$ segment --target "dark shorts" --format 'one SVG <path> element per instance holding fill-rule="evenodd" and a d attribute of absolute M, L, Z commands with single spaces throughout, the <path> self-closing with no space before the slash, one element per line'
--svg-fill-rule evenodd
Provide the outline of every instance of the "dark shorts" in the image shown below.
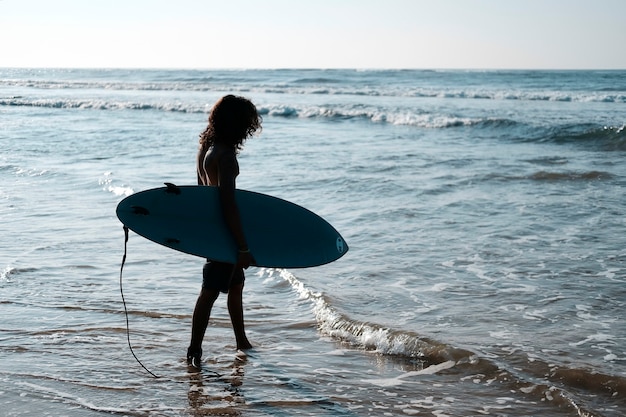
<path fill-rule="evenodd" d="M 243 284 L 245 279 L 244 273 L 242 268 L 238 268 L 234 270 L 234 264 L 225 263 L 207 260 L 203 268 L 203 288 L 219 290 L 220 292 L 227 293 L 232 286 Z"/>

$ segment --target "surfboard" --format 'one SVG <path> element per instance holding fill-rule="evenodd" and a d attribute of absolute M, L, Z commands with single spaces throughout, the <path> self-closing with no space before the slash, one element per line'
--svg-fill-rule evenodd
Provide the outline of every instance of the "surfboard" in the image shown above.
<path fill-rule="evenodd" d="M 116 213 L 120 221 L 134 232 L 156 243 L 186 253 L 218 261 L 236 263 L 238 248 L 223 219 L 217 187 L 207 186 L 178 186 L 166 183 L 167 186 L 138 192 L 123 199 L 117 206 Z M 237 189 L 235 195 L 243 228 L 249 248 L 255 260 L 255 266 L 277 268 L 302 268 L 323 265 L 337 260 L 348 252 L 348 245 L 334 227 L 321 217 L 305 208 L 291 202 L 265 194 Z"/>

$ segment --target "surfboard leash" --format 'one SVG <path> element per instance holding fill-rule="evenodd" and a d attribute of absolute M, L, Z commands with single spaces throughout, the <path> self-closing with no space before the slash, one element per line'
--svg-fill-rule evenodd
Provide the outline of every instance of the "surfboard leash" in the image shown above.
<path fill-rule="evenodd" d="M 128 312 L 123 291 L 123 282 L 122 278 L 123 274 L 123 269 L 126 261 L 127 253 L 127 245 L 129 237 L 129 231 L 128 227 L 124 225 L 123 228 L 125 236 L 124 247 L 124 252 L 120 269 L 120 275 L 119 279 L 120 291 L 125 313 L 126 325 L 127 340 L 129 348 L 132 354 L 135 359 L 143 368 L 146 371 L 153 377 L 159 379 L 157 378 L 161 378 L 155 374 L 146 367 L 139 359 L 136 355 L 133 349 L 130 337 L 130 333 Z"/>

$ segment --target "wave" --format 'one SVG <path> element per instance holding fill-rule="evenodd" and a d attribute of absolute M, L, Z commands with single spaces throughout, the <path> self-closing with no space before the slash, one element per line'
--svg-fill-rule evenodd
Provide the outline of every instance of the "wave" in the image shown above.
<path fill-rule="evenodd" d="M 573 126 L 568 126 L 553 133 L 549 138 L 552 141 L 559 143 L 568 143 L 570 142 L 588 144 L 597 144 L 606 150 L 626 150 L 626 125 L 616 126 L 605 126 L 585 125 L 579 126 L 575 125 Z"/>
<path fill-rule="evenodd" d="M 300 78 L 293 80 L 261 80 L 251 77 L 240 76 L 224 78 L 199 77 L 189 80 L 173 80 L 154 82 L 99 80 L 86 81 L 66 80 L 6 79 L 0 80 L 0 87 L 51 90 L 67 90 L 140 91 L 220 92 L 229 91 L 236 93 L 265 93 L 303 95 L 310 94 L 401 97 L 459 99 L 491 100 L 579 102 L 626 103 L 626 94 L 623 90 L 604 88 L 588 91 L 566 91 L 545 89 L 541 90 L 475 87 L 426 87 L 382 82 L 378 80 L 374 83 L 360 82 L 356 79 L 327 78 L 323 77 Z M 14 97 L 4 97 L 9 100 Z"/>
<path fill-rule="evenodd" d="M 6 266 L 4 270 L 0 271 L 0 282 L 11 282 L 12 278 L 13 277 L 22 273 L 28 273 L 36 271 L 36 268 L 17 268 L 9 266 Z"/>
<path fill-rule="evenodd" d="M 626 125 L 607 126 L 584 122 L 544 126 L 518 121 L 505 117 L 472 117 L 426 111 L 422 109 L 412 109 L 362 104 L 332 104 L 326 105 L 308 104 L 259 104 L 258 108 L 260 115 L 281 118 L 294 118 L 339 121 L 361 120 L 365 122 L 430 129 L 464 128 L 483 129 L 492 129 L 501 131 L 498 136 L 524 142 L 570 144 L 591 146 L 596 149 L 612 151 L 626 151 Z M 160 101 L 150 102 L 96 99 L 52 98 L 33 98 L 15 97 L 0 99 L 0 106 L 33 107 L 52 109 L 66 109 L 111 111 L 124 110 L 207 114 L 211 110 L 205 102 L 176 102 Z"/>
<path fill-rule="evenodd" d="M 509 386 L 541 401 L 549 400 L 566 407 L 576 410 L 578 415 L 594 415 L 585 404 L 591 396 L 603 406 L 612 403 L 617 407 L 626 407 L 626 377 L 604 374 L 587 369 L 555 364 L 552 360 L 543 360 L 535 355 L 529 355 L 515 351 L 506 356 L 496 358 L 457 347 L 408 331 L 388 328 L 377 324 L 354 320 L 338 311 L 323 294 L 312 290 L 288 270 L 265 270 L 269 275 L 278 272 L 281 278 L 288 282 L 301 299 L 305 299 L 311 303 L 319 331 L 323 334 L 355 348 L 371 351 L 391 359 L 408 360 L 419 363 L 421 368 L 390 379 L 368 381 L 380 386 L 392 386 L 416 375 L 433 374 L 440 372 L 459 372 L 462 380 L 469 378 L 489 386 L 495 381 L 500 384 Z"/>
<path fill-rule="evenodd" d="M 19 176 L 33 177 L 42 176 L 49 174 L 50 170 L 44 169 L 26 168 L 18 165 L 2 162 L 0 162 L 0 172 L 11 172 L 16 175 Z"/>
<path fill-rule="evenodd" d="M 487 175 L 482 179 L 489 181 L 493 180 L 500 181 L 519 181 L 530 180 L 540 182 L 575 181 L 596 181 L 609 180 L 614 178 L 614 175 L 608 172 L 600 171 L 585 171 L 581 172 L 573 171 L 552 171 L 540 170 L 527 175 L 523 175 L 513 176 L 496 173 Z"/>
<path fill-rule="evenodd" d="M 428 98 L 465 99 L 488 100 L 537 101 L 570 102 L 592 102 L 615 103 L 626 103 L 626 94 L 616 93 L 612 93 L 584 92 L 578 93 L 559 91 L 541 91 L 487 90 L 455 89 L 443 90 L 413 89 L 402 95 L 415 97 Z"/>
<path fill-rule="evenodd" d="M 354 106 L 319 106 L 259 105 L 258 109 L 260 114 L 265 116 L 292 118 L 341 120 L 361 120 L 378 123 L 429 128 L 472 127 L 470 126 L 487 127 L 505 127 L 514 126 L 517 122 L 509 119 L 489 118 L 475 118 L 423 113 L 415 113 L 408 111 L 370 107 Z M 105 110 L 128 110 L 191 113 L 208 113 L 208 108 L 206 104 L 182 103 L 155 103 L 124 101 L 90 100 L 68 99 L 42 99 L 10 98 L 0 100 L 0 106 L 33 107 L 56 109 Z"/>
<path fill-rule="evenodd" d="M 539 171 L 526 178 L 538 181 L 557 181 L 561 180 L 572 181 L 579 181 L 600 180 L 613 178 L 613 175 L 607 172 L 598 171 L 578 172 L 559 172 Z"/>
<path fill-rule="evenodd" d="M 194 113 L 202 113 L 206 112 L 206 105 L 193 105 L 178 103 L 153 103 L 120 101 L 94 100 L 66 99 L 29 99 L 21 97 L 0 99 L 0 106 L 31 107 L 35 107 L 57 109 L 74 109 L 97 110 L 153 110 L 171 112 Z"/>
<path fill-rule="evenodd" d="M 340 313 L 327 301 L 323 294 L 315 292 L 308 288 L 291 273 L 286 270 L 276 270 L 283 279 L 289 283 L 302 299 L 306 299 L 313 304 L 314 312 L 320 331 L 329 336 L 339 339 L 352 345 L 361 347 L 367 350 L 373 350 L 386 355 L 397 355 L 426 360 L 440 362 L 448 360 L 460 360 L 464 357 L 472 356 L 470 352 L 452 349 L 443 344 L 405 332 L 395 332 L 390 329 L 379 326 L 375 324 L 355 321 Z M 273 274 L 274 270 L 265 270 L 269 275 Z"/>
<path fill-rule="evenodd" d="M 596 149 L 611 151 L 622 151 L 626 150 L 626 125 L 607 126 L 588 123 L 582 123 L 578 124 L 570 124 L 551 126 L 547 128 L 539 128 L 520 139 L 521 141 L 532 142 L 540 142 L 553 143 L 565 145 L 570 144 L 590 146 Z"/>

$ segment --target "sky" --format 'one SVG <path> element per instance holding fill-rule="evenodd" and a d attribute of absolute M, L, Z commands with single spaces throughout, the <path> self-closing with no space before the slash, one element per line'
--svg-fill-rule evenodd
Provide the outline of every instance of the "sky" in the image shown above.
<path fill-rule="evenodd" d="M 626 0 L 221 0 L 0 0 L 0 67 L 149 68 L 349 68 L 566 69 L 626 69 Z"/>

